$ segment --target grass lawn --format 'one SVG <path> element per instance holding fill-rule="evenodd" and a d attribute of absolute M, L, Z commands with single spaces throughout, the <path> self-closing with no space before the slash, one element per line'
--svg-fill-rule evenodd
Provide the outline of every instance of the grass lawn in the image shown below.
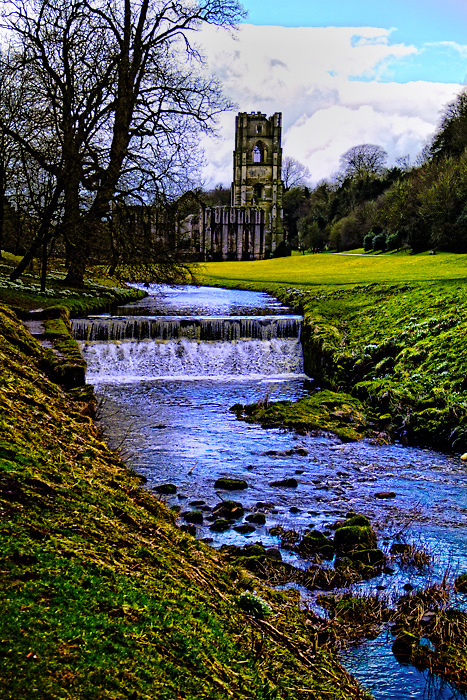
<path fill-rule="evenodd" d="M 378 256 L 374 255 L 359 255 L 357 250 L 352 254 L 332 254 L 328 253 L 300 255 L 261 261 L 218 262 L 204 263 L 199 266 L 198 278 L 203 284 L 224 285 L 258 286 L 263 285 L 272 288 L 285 285 L 303 288 L 318 286 L 343 286 L 376 283 L 424 282 L 430 280 L 467 279 L 467 256 L 448 253 L 410 255 L 406 253 L 396 253 Z"/>

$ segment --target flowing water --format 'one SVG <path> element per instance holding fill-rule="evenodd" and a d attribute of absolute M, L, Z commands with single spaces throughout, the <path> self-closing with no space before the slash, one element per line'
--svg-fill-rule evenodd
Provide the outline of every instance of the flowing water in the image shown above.
<path fill-rule="evenodd" d="M 204 511 L 206 518 L 197 529 L 197 536 L 209 539 L 216 548 L 224 543 L 242 544 L 258 541 L 277 547 L 279 541 L 268 532 L 275 524 L 301 531 L 311 527 L 326 531 L 349 511 L 363 512 L 379 525 L 382 539 L 402 531 L 409 540 L 431 549 L 437 562 L 430 573 L 431 581 L 440 580 L 448 567 L 451 572 L 467 571 L 467 491 L 464 464 L 457 458 L 426 450 L 398 446 L 380 446 L 362 442 L 343 444 L 333 436 L 304 436 L 238 421 L 230 408 L 236 403 L 298 398 L 306 393 L 310 382 L 303 373 L 299 317 L 292 315 L 273 298 L 257 293 L 192 287 L 170 288 L 153 285 L 146 300 L 118 309 L 116 316 L 97 316 L 74 320 L 73 327 L 88 365 L 87 380 L 94 385 L 100 404 L 101 421 L 111 445 L 120 450 L 127 462 L 146 478 L 149 490 L 168 481 L 178 486 L 176 495 L 164 498 L 169 506 L 181 506 L 182 513 L 194 509 Z M 347 650 L 342 654 L 345 665 L 379 700 L 466 698 L 453 688 L 396 661 L 391 651 L 391 641 L 384 632 L 375 640 Z M 221 534 L 210 531 L 209 511 L 226 495 L 213 486 L 218 477 L 242 478 L 249 487 L 230 496 L 244 505 L 246 516 L 260 500 L 266 513 L 266 523 L 245 536 L 233 528 Z M 408 582 L 416 587 L 427 583 L 422 575 L 406 571 L 374 578 L 370 585 L 396 589 Z M 275 487 L 272 482 L 293 478 L 298 482 L 296 488 Z M 397 497 L 383 501 L 374 495 L 382 491 L 394 491 Z M 284 557 L 303 567 L 303 563 L 285 552 Z"/>

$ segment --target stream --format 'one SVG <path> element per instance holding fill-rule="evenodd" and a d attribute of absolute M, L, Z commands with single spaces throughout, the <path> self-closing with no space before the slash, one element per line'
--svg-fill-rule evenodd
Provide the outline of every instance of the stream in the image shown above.
<path fill-rule="evenodd" d="M 310 527 L 332 533 L 332 525 L 352 511 L 366 514 L 377 528 L 382 541 L 404 531 L 405 540 L 432 551 L 435 562 L 427 575 L 407 570 L 384 574 L 362 585 L 374 592 L 377 586 L 400 591 L 407 582 L 416 588 L 441 579 L 447 570 L 451 576 L 467 570 L 467 489 L 464 464 L 459 458 L 431 451 L 394 445 L 382 446 L 366 442 L 342 443 L 333 435 L 307 436 L 238 421 L 230 408 L 237 403 L 299 398 L 308 392 L 311 380 L 304 375 L 299 319 L 273 298 L 261 293 L 212 288 L 149 286 L 147 298 L 117 310 L 115 314 L 73 320 L 73 331 L 88 365 L 87 381 L 94 385 L 99 404 L 100 421 L 111 447 L 118 449 L 129 465 L 146 478 L 148 490 L 167 482 L 176 485 L 177 493 L 163 497 L 169 507 L 179 507 L 182 511 L 201 510 L 205 516 L 195 533 L 215 546 L 258 542 L 278 548 L 280 541 L 269 532 L 276 525 L 302 532 Z M 345 666 L 378 700 L 404 700 L 411 698 L 438 700 L 466 700 L 466 696 L 438 679 L 397 662 L 391 651 L 392 637 L 385 630 L 374 640 L 346 648 L 340 655 Z M 225 497 L 241 501 L 247 517 L 261 501 L 267 521 L 246 533 L 233 528 L 221 533 L 210 531 L 209 511 Z M 213 486 L 219 477 L 244 479 L 249 487 L 230 495 Z M 297 555 L 282 551 L 283 559 L 300 566 L 307 566 Z M 293 488 L 273 486 L 273 482 L 294 478 L 298 485 Z M 374 495 L 383 492 L 395 492 L 395 498 L 382 499 Z"/>

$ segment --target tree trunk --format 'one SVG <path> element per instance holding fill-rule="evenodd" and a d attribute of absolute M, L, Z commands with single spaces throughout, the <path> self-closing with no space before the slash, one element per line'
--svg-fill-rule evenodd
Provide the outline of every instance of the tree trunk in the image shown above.
<path fill-rule="evenodd" d="M 51 224 L 57 209 L 59 199 L 63 189 L 61 185 L 57 182 L 54 193 L 50 202 L 46 208 L 37 234 L 28 250 L 18 265 L 10 275 L 10 280 L 14 281 L 20 277 L 23 273 L 43 244 L 46 245 L 51 239 L 54 233 Z"/>
<path fill-rule="evenodd" d="M 71 173 L 65 188 L 65 208 L 63 224 L 63 229 L 65 233 L 68 264 L 68 270 L 64 281 L 71 286 L 79 288 L 84 287 L 84 276 L 88 259 L 90 246 L 87 234 L 87 228 L 80 211 L 80 200 L 79 193 L 80 179 L 79 172 L 75 170 L 76 171 Z"/>

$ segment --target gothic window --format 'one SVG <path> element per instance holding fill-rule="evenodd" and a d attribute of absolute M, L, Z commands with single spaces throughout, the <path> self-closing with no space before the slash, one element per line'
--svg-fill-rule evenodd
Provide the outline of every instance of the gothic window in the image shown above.
<path fill-rule="evenodd" d="M 258 163 L 259 163 L 263 162 L 264 158 L 264 149 L 261 143 L 257 143 L 254 148 L 253 151 L 253 162 Z"/>
<path fill-rule="evenodd" d="M 262 132 L 262 125 L 260 124 L 259 123 L 256 127 L 256 132 L 257 134 L 261 134 Z"/>

